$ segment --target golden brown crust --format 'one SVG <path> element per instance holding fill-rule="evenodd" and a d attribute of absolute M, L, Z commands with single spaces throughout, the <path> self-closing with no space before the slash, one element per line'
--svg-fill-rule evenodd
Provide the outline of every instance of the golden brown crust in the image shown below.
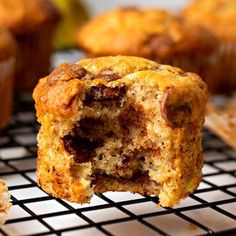
<path fill-rule="evenodd" d="M 38 30 L 40 26 L 47 24 L 54 23 L 58 21 L 60 17 L 59 11 L 57 9 L 52 3 L 51 1 L 47 0 L 35 0 L 31 1 L 27 0 L 0 0 L 0 26 L 8 29 L 12 32 L 16 34 L 21 34 L 27 32 L 34 32 Z"/>
<path fill-rule="evenodd" d="M 186 19 L 194 22 L 204 26 L 213 32 L 222 39 L 232 41 L 236 40 L 236 0 L 194 0 L 183 10 L 182 15 Z"/>
<path fill-rule="evenodd" d="M 15 55 L 16 49 L 16 44 L 13 38 L 9 32 L 4 29 L 1 29 L 0 27 L 0 60 L 3 60 L 7 58 Z"/>
<path fill-rule="evenodd" d="M 76 64 L 64 64 L 58 68 L 49 76 L 41 79 L 34 91 L 33 96 L 35 100 L 38 120 L 42 125 L 38 137 L 39 149 L 37 165 L 37 174 L 39 185 L 46 191 L 56 197 L 61 197 L 73 202 L 84 203 L 89 201 L 93 192 L 100 192 L 112 190 L 137 192 L 143 194 L 152 194 L 159 195 L 161 205 L 171 207 L 196 189 L 201 179 L 201 170 L 203 163 L 203 158 L 201 146 L 201 130 L 204 119 L 206 100 L 206 85 L 196 74 L 186 73 L 179 69 L 168 66 L 160 65 L 145 59 L 134 57 L 117 56 L 82 60 Z M 126 175 L 118 179 L 112 175 L 104 176 L 94 173 L 94 164 L 82 155 L 87 151 L 86 146 L 82 144 L 81 152 L 76 153 L 77 148 L 80 143 L 75 143 L 75 147 L 66 145 L 70 144 L 64 138 L 70 136 L 76 125 L 83 119 L 85 114 L 89 114 L 88 119 L 92 115 L 104 111 L 106 117 L 120 109 L 124 112 L 117 118 L 117 123 L 134 126 L 134 131 L 141 130 L 141 134 L 147 138 L 142 148 L 146 148 L 146 153 L 149 157 L 149 161 L 155 163 L 145 169 L 150 182 L 145 182 L 146 175 L 142 174 L 140 179 L 135 175 L 131 175 L 131 179 L 127 179 Z M 116 102 L 119 97 L 123 87 L 127 87 L 126 97 L 133 106 L 135 105 L 134 99 L 136 99 L 136 111 L 132 111 L 131 106 L 124 111 L 119 107 L 115 107 L 112 113 L 106 113 L 106 104 L 111 97 Z M 104 110 L 90 110 L 89 104 L 94 102 L 104 104 Z M 116 141 L 108 137 L 103 147 L 113 148 Z M 93 120 L 91 127 L 97 138 L 101 130 L 96 131 L 97 125 Z M 135 148 L 140 148 L 139 145 L 142 141 L 139 136 L 134 136 L 132 142 L 137 142 Z M 109 167 L 112 171 L 114 157 L 107 162 L 104 171 Z M 125 141 L 124 149 L 132 144 Z M 96 179 L 94 188 L 91 178 Z M 146 129 L 142 131 L 142 121 Z M 138 111 L 138 104 L 143 108 Z M 153 139 L 154 143 L 146 144 Z M 120 161 L 122 157 L 117 154 Z M 79 123 L 79 129 L 83 123 Z M 152 150 L 151 155 L 148 149 Z M 123 132 L 128 132 L 124 128 Z M 98 158 L 97 153 L 94 158 Z M 122 167 L 121 173 L 125 167 Z"/>
<path fill-rule="evenodd" d="M 95 75 L 104 74 L 109 74 L 114 73 L 119 75 L 123 77 L 124 76 L 130 73 L 141 70 L 154 69 L 152 70 L 158 69 L 159 66 L 154 62 L 144 59 L 139 59 L 134 57 L 128 58 L 125 61 L 123 56 L 119 57 L 116 57 L 115 60 L 111 57 L 106 57 L 99 59 L 85 59 L 80 61 L 79 64 L 63 64 L 59 67 L 47 77 L 43 79 L 41 79 L 34 92 L 34 97 L 36 104 L 37 115 L 39 119 L 44 115 L 49 113 L 54 115 L 59 119 L 74 115 L 78 112 L 79 106 L 76 102 L 76 95 L 79 96 L 82 89 L 85 83 L 82 79 L 84 77 L 93 79 Z M 89 71 L 85 70 L 89 67 Z"/>
<path fill-rule="evenodd" d="M 178 55 L 208 54 L 210 52 L 214 49 L 217 43 L 215 38 L 205 30 L 186 21 L 181 20 L 165 11 L 156 9 L 121 8 L 119 8 L 105 13 L 96 17 L 88 23 L 79 31 L 77 39 L 78 41 L 78 45 L 90 54 L 97 56 L 108 55 L 127 55 L 140 56 L 153 59 L 157 58 L 162 59 L 168 59 Z"/>

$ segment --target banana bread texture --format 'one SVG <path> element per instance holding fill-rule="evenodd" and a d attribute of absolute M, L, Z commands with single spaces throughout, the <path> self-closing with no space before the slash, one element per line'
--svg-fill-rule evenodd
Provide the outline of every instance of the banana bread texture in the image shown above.
<path fill-rule="evenodd" d="M 110 56 L 83 60 L 75 64 L 63 64 L 45 78 L 41 79 L 34 91 L 38 121 L 42 124 L 38 137 L 38 152 L 37 171 L 38 183 L 45 191 L 54 196 L 66 199 L 73 202 L 87 203 L 94 192 L 117 191 L 128 191 L 145 195 L 154 195 L 159 196 L 161 206 L 171 207 L 196 189 L 201 179 L 201 171 L 203 164 L 203 156 L 201 144 L 202 138 L 201 131 L 204 120 L 207 88 L 205 84 L 196 74 L 186 73 L 177 68 L 161 65 L 143 58 L 122 56 Z"/>

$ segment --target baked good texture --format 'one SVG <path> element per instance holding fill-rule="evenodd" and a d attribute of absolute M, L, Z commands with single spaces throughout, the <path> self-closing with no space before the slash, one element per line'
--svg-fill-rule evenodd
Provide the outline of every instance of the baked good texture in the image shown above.
<path fill-rule="evenodd" d="M 220 44 L 218 49 L 213 57 L 213 66 L 208 75 L 209 79 L 209 85 L 215 93 L 220 93 L 228 95 L 234 92 L 236 88 L 236 82 L 235 78 L 236 74 L 236 0 L 194 0 L 182 11 L 181 16 L 194 23 L 196 23 L 204 27 L 213 33 L 218 37 Z"/>
<path fill-rule="evenodd" d="M 9 123 L 12 108 L 13 98 L 13 83 L 15 68 L 15 60 L 16 46 L 15 42 L 13 38 L 8 31 L 4 30 L 5 29 L 0 29 L 0 129 L 4 128 Z"/>
<path fill-rule="evenodd" d="M 31 1 L 27 0 L 0 0 L 0 27 L 3 27 L 9 30 L 15 36 L 18 46 L 16 65 L 16 79 L 15 84 L 17 89 L 32 89 L 37 83 L 39 78 L 46 75 L 48 71 L 50 63 L 50 56 L 53 49 L 52 44 L 53 34 L 56 25 L 59 20 L 60 16 L 59 12 L 49 0 L 35 0 Z"/>
<path fill-rule="evenodd" d="M 0 179 L 0 225 L 3 225 L 7 219 L 8 213 L 12 204 L 11 204 L 10 200 L 10 196 L 8 192 L 8 189 L 4 181 Z"/>
<path fill-rule="evenodd" d="M 201 131 L 204 119 L 206 100 L 206 85 L 196 74 L 186 73 L 177 68 L 161 65 L 149 60 L 136 57 L 118 56 L 114 57 L 110 56 L 83 60 L 75 64 L 62 64 L 48 76 L 40 80 L 33 94 L 36 104 L 37 118 L 42 125 L 38 135 L 38 150 L 37 171 L 38 183 L 45 191 L 54 196 L 66 199 L 73 202 L 84 203 L 88 202 L 94 192 L 117 191 L 128 191 L 145 195 L 158 195 L 162 206 L 171 207 L 196 189 L 201 179 L 201 170 L 203 163 L 203 156 L 201 144 Z"/>
<path fill-rule="evenodd" d="M 217 40 L 213 35 L 203 28 L 187 21 L 179 18 L 163 10 L 157 9 L 144 9 L 133 7 L 127 8 L 118 8 L 102 14 L 94 18 L 79 30 L 77 38 L 79 46 L 90 56 L 123 55 L 127 55 L 144 57 L 155 61 L 162 64 L 167 64 L 181 68 L 187 71 L 199 73 L 206 81 L 205 72 L 211 62 L 211 56 L 218 44 Z"/>

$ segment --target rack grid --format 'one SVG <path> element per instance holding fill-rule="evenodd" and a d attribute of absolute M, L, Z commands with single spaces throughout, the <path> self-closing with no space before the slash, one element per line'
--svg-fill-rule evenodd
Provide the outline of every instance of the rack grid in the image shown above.
<path fill-rule="evenodd" d="M 35 173 L 36 161 L 36 137 L 39 126 L 36 121 L 33 102 L 30 94 L 22 94 L 17 97 L 11 124 L 0 136 L 0 175 L 8 184 L 13 205 L 10 212 L 8 221 L 0 228 L 0 235 L 8 235 L 12 236 L 23 235 L 61 235 L 65 236 L 74 235 L 92 236 L 109 235 L 143 235 L 147 236 L 156 235 L 236 235 L 236 151 L 232 149 L 216 136 L 207 130 L 203 131 L 205 162 L 203 170 L 203 179 L 198 189 L 179 205 L 173 208 L 157 207 L 158 197 L 146 197 L 138 194 L 110 192 L 94 195 L 90 204 L 81 205 L 68 202 L 64 200 L 51 197 L 37 186 Z"/>

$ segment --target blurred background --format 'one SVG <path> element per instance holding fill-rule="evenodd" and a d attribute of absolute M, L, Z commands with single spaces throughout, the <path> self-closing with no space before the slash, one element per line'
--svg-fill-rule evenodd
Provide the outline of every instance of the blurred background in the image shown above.
<path fill-rule="evenodd" d="M 100 1 L 92 0 L 81 0 L 82 3 L 88 8 L 92 15 L 94 15 L 113 8 L 116 7 L 123 5 L 125 6 L 129 5 L 133 5 L 146 7 L 148 6 L 153 7 L 159 7 L 170 10 L 171 11 L 175 11 L 179 9 L 185 5 L 188 1 L 189 0 L 164 0 L 166 1 L 160 0 L 128 0 L 130 1 L 124 0 L 118 0 L 114 1 L 106 0 L 98 0 Z"/>

